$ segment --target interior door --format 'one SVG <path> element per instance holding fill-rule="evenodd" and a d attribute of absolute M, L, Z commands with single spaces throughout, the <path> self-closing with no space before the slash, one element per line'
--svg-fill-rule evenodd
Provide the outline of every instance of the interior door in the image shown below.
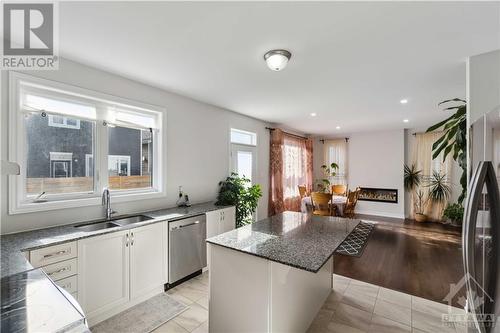
<path fill-rule="evenodd" d="M 130 290 L 132 299 L 145 294 L 163 285 L 163 275 L 164 271 L 163 267 L 165 251 L 163 245 L 163 223 L 157 223 L 151 225 L 133 229 L 130 230 Z"/>

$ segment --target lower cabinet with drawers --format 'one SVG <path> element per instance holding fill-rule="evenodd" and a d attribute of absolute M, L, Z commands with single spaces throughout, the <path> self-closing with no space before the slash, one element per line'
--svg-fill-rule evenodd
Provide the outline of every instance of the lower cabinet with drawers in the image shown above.
<path fill-rule="evenodd" d="M 29 260 L 34 267 L 41 268 L 55 283 L 55 284 L 69 292 L 74 298 L 78 300 L 78 273 L 77 242 L 75 241 L 30 251 L 29 256 Z"/>
<path fill-rule="evenodd" d="M 165 237 L 168 226 L 166 221 L 152 224 L 127 230 L 114 232 L 35 250 L 30 251 L 29 259 L 33 266 L 42 268 L 46 273 L 57 285 L 66 290 L 77 299 L 83 310 L 90 326 L 108 318 L 163 291 L 166 278 L 167 237 Z"/>

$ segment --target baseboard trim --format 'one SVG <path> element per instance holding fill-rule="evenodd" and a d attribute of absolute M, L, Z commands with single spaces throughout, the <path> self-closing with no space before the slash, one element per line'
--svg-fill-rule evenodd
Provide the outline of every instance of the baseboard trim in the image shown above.
<path fill-rule="evenodd" d="M 398 218 L 404 219 L 405 218 L 405 214 L 403 213 L 391 213 L 375 211 L 367 210 L 356 210 L 357 215 L 358 214 L 371 215 L 383 217 Z"/>

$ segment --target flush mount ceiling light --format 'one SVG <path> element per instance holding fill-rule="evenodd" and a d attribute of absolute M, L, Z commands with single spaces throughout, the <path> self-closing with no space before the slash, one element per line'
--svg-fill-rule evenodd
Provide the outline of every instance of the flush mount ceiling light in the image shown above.
<path fill-rule="evenodd" d="M 340 126 L 336 126 L 336 128 L 338 131 L 341 127 Z"/>
<path fill-rule="evenodd" d="M 312 117 L 316 117 L 318 115 L 315 113 L 310 113 L 311 118 Z"/>
<path fill-rule="evenodd" d="M 408 123 L 410 121 L 408 119 L 404 119 L 403 121 L 404 123 Z"/>
<path fill-rule="evenodd" d="M 291 57 L 291 53 L 286 50 L 279 49 L 275 50 L 272 50 L 267 52 L 264 56 L 264 58 L 269 68 L 274 71 L 280 71 L 284 69 L 287 65 L 288 62 Z"/>
<path fill-rule="evenodd" d="M 401 99 L 400 102 L 402 104 L 407 104 L 408 102 L 408 100 L 406 99 Z"/>

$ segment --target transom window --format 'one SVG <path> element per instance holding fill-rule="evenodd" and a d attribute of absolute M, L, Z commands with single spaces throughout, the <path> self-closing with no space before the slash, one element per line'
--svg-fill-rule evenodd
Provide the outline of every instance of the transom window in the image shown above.
<path fill-rule="evenodd" d="M 257 134 L 255 133 L 237 129 L 231 128 L 230 138 L 231 142 L 231 143 L 248 145 L 255 146 L 257 145 Z"/>
<path fill-rule="evenodd" d="M 100 204 L 100 194 L 105 187 L 110 189 L 113 196 L 137 199 L 137 195 L 165 194 L 165 185 L 162 179 L 161 164 L 162 112 L 153 108 L 146 108 L 136 103 L 97 93 L 45 80 L 32 78 L 24 74 L 12 73 L 14 91 L 10 93 L 17 101 L 10 110 L 11 122 L 17 140 L 12 140 L 9 159 L 16 161 L 21 165 L 21 177 L 16 177 L 11 186 L 17 200 L 9 207 L 12 213 L 66 207 L 70 204 L 81 205 L 77 200 L 87 200 L 85 204 Z"/>

